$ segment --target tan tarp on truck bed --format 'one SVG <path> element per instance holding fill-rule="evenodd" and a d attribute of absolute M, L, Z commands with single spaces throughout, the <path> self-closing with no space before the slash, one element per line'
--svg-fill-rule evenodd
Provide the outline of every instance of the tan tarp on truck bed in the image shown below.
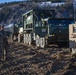
<path fill-rule="evenodd" d="M 69 48 L 73 51 L 71 52 L 75 54 L 76 52 L 76 23 L 74 24 L 70 24 L 69 27 Z"/>

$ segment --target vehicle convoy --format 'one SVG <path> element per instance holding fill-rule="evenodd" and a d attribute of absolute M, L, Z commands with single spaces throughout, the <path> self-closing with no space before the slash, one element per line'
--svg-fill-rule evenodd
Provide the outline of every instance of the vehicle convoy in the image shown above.
<path fill-rule="evenodd" d="M 36 46 L 38 47 L 42 47 L 43 48 L 49 44 L 50 43 L 63 43 L 68 42 L 69 45 L 69 24 L 71 24 L 75 21 L 71 18 L 55 18 L 54 15 L 54 13 L 55 15 L 54 10 L 31 10 L 29 11 L 24 14 L 23 15 L 23 25 L 24 39 L 24 43 L 29 44 L 30 46 L 30 44 L 35 42 Z"/>

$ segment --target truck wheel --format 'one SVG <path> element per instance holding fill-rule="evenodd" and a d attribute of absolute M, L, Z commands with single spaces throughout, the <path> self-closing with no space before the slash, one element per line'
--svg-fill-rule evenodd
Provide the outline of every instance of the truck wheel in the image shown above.
<path fill-rule="evenodd" d="M 20 43 L 20 34 L 18 34 L 18 43 Z"/>
<path fill-rule="evenodd" d="M 25 40 L 23 40 L 25 45 L 26 41 L 26 35 L 25 33 L 23 37 L 25 37 L 23 39 Z"/>
<path fill-rule="evenodd" d="M 39 36 L 37 34 L 36 39 L 36 46 L 39 47 Z"/>
<path fill-rule="evenodd" d="M 29 34 L 28 36 L 28 38 L 29 36 L 28 41 L 29 46 L 32 42 L 31 34 Z"/>
<path fill-rule="evenodd" d="M 28 40 L 29 38 L 28 34 L 26 34 L 26 44 L 28 44 Z"/>
<path fill-rule="evenodd" d="M 72 49 L 72 54 L 76 54 L 76 48 L 72 48 L 71 51 Z"/>
<path fill-rule="evenodd" d="M 43 48 L 45 47 L 45 38 L 40 38 L 40 47 Z"/>

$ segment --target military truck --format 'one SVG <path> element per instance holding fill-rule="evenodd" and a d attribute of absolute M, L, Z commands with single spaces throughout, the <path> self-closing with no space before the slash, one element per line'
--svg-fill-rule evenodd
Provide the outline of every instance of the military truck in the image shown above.
<path fill-rule="evenodd" d="M 46 9 L 42 10 L 37 10 L 39 9 L 35 10 L 31 10 L 29 11 L 24 14 L 23 15 L 23 24 L 24 38 L 24 43 L 29 44 L 29 45 L 34 42 L 35 42 L 36 46 L 38 47 L 42 47 L 43 48 L 49 44 L 52 43 L 60 43 L 69 42 L 69 30 L 68 32 L 69 28 L 69 24 L 73 23 L 73 19 L 71 18 L 66 18 L 68 19 L 64 18 L 55 18 L 54 15 L 55 14 L 54 10 L 44 10 Z"/>
<path fill-rule="evenodd" d="M 20 42 L 23 36 L 23 27 L 21 22 L 17 22 L 19 23 L 15 23 L 13 26 L 12 39 L 13 41 L 17 41 Z"/>
<path fill-rule="evenodd" d="M 19 44 L 21 42 L 23 42 L 23 27 L 20 27 L 18 33 L 18 40 Z"/>

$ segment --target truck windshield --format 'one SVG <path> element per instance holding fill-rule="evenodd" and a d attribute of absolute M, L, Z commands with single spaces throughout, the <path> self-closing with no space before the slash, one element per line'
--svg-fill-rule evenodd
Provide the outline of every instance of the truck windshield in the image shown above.
<path fill-rule="evenodd" d="M 35 14 L 38 18 L 38 20 L 42 20 L 40 19 L 43 18 L 54 17 L 54 10 L 37 10 L 34 12 Z"/>

